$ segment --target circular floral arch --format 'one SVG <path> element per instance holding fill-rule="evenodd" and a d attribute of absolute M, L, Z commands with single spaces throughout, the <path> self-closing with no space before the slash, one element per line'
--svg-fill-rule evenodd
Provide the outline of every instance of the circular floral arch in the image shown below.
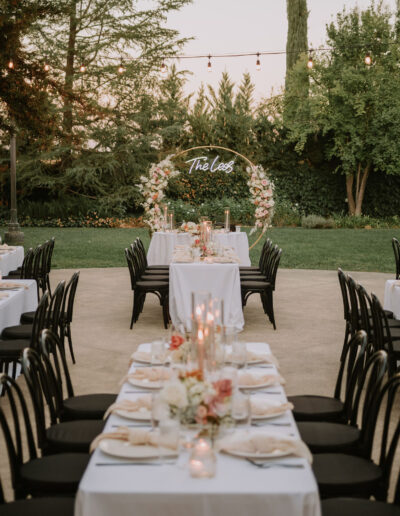
<path fill-rule="evenodd" d="M 165 196 L 165 190 L 171 178 L 176 176 L 181 173 L 174 168 L 172 160 L 189 152 L 194 150 L 205 149 L 218 149 L 227 151 L 237 155 L 246 161 L 248 165 L 245 170 L 249 175 L 248 185 L 252 203 L 255 207 L 254 218 L 255 216 L 255 224 L 250 234 L 260 229 L 261 233 L 260 235 L 250 248 L 256 245 L 270 225 L 272 216 L 274 203 L 273 196 L 274 186 L 261 165 L 256 165 L 250 161 L 247 157 L 231 149 L 215 145 L 200 146 L 193 147 L 169 156 L 157 164 L 152 164 L 147 176 L 141 175 L 139 188 L 144 198 L 142 205 L 145 211 L 145 220 L 151 231 L 156 231 L 162 229 L 162 214 L 160 205 Z"/>

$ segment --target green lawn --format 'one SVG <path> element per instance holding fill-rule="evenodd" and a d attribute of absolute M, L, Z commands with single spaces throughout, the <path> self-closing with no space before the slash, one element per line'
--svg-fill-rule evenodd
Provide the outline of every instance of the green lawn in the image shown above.
<path fill-rule="evenodd" d="M 287 268 L 324 269 L 335 269 L 339 266 L 346 270 L 354 270 L 388 272 L 394 272 L 394 259 L 391 244 L 391 238 L 396 235 L 396 230 L 376 229 L 371 230 L 357 229 L 332 229 L 274 228 L 267 231 L 268 236 L 283 249 L 281 266 Z M 147 229 L 65 228 L 23 228 L 25 235 L 25 247 L 32 247 L 55 235 L 56 241 L 53 262 L 54 268 L 76 268 L 125 266 L 124 249 L 138 236 L 142 239 L 147 247 L 149 240 Z M 262 243 L 260 242 L 251 252 L 252 263 L 257 262 Z M 4 236 L 5 228 L 0 228 L 0 234 Z M 254 235 L 250 237 L 250 242 L 254 241 Z"/>

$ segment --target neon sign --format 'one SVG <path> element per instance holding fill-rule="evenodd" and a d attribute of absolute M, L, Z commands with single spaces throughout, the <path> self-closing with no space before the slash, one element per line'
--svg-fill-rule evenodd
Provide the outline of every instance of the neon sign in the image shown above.
<path fill-rule="evenodd" d="M 192 174 L 192 171 L 197 171 L 197 170 L 214 172 L 219 171 L 223 171 L 228 174 L 233 172 L 233 168 L 236 160 L 236 158 L 228 162 L 219 162 L 220 158 L 221 157 L 217 156 L 213 159 L 211 159 L 206 156 L 200 156 L 186 161 L 186 163 L 191 163 L 188 174 Z"/>

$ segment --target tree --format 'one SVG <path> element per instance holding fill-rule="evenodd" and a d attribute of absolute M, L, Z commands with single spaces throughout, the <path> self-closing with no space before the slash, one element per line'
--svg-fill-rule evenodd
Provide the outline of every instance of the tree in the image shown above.
<path fill-rule="evenodd" d="M 308 48 L 307 23 L 308 19 L 307 2 L 306 0 L 286 0 L 287 8 L 288 31 L 287 36 L 286 53 L 286 87 L 288 84 L 288 75 L 295 65 L 302 53 L 307 52 Z M 304 89 L 307 89 L 308 84 L 306 84 Z"/>
<path fill-rule="evenodd" d="M 286 117 L 285 123 L 289 130 L 289 139 L 295 143 L 298 151 L 302 150 L 309 138 L 314 138 L 319 134 L 328 137 L 326 157 L 339 159 L 340 166 L 336 169 L 346 175 L 346 191 L 350 215 L 361 215 L 364 196 L 369 175 L 373 172 L 400 174 L 400 148 L 397 143 L 400 136 L 400 75 L 398 67 L 399 57 L 396 29 L 391 24 L 391 14 L 380 5 L 375 8 L 373 4 L 363 12 L 356 9 L 338 14 L 336 20 L 327 27 L 328 44 L 332 49 L 330 54 L 317 60 L 310 74 L 310 94 L 297 108 L 297 114 Z M 287 92 L 285 100 L 287 106 L 298 102 L 293 90 Z M 294 68 L 291 78 L 295 84 L 297 78 L 302 76 L 298 65 Z M 371 55 L 373 65 L 367 66 L 364 61 L 367 52 Z"/>

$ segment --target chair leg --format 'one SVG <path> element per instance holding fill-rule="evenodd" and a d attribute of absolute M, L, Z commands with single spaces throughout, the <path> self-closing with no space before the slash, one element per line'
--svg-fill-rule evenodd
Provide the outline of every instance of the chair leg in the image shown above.
<path fill-rule="evenodd" d="M 133 293 L 132 311 L 130 326 L 130 330 L 131 329 L 133 328 L 135 312 L 135 290 Z"/>
<path fill-rule="evenodd" d="M 274 330 L 276 330 L 275 318 L 274 317 L 273 298 L 273 294 L 272 290 L 267 290 L 265 293 L 266 312 L 269 318 L 269 319 L 273 326 Z"/>

